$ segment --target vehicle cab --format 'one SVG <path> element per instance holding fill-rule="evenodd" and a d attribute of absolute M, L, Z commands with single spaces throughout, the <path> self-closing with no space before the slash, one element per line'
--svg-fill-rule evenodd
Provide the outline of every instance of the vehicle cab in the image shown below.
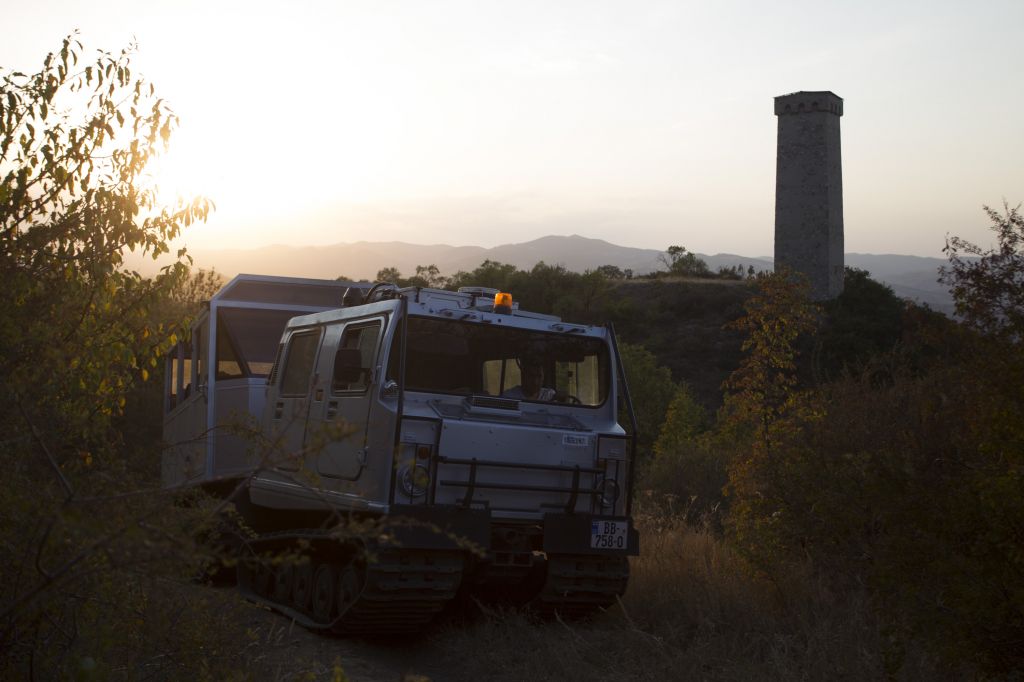
<path fill-rule="evenodd" d="M 487 524 L 537 527 L 536 544 L 571 541 L 575 552 L 605 547 L 635 553 L 636 536 L 628 521 L 631 481 L 631 441 L 618 422 L 618 402 L 627 397 L 611 328 L 562 322 L 558 317 L 523 311 L 506 295 L 484 289 L 444 290 L 378 286 L 358 305 L 293 318 L 288 322 L 268 385 L 262 421 L 269 449 L 249 487 L 254 504 L 279 509 L 336 509 L 386 514 L 416 508 L 427 519 L 431 510 L 478 519 L 485 515 Z"/>

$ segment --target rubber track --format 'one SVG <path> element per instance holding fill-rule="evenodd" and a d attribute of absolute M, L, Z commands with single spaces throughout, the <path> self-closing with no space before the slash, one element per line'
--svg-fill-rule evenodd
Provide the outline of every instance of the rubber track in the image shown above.
<path fill-rule="evenodd" d="M 607 557 L 588 555 L 548 555 L 547 578 L 540 594 L 535 601 L 536 607 L 543 615 L 552 616 L 556 614 L 561 617 L 574 619 L 583 618 L 614 604 L 625 591 L 629 576 L 629 566 L 627 557 Z"/>
<path fill-rule="evenodd" d="M 461 554 L 454 552 L 391 549 L 380 554 L 366 566 L 366 583 L 359 598 L 331 627 L 332 631 L 341 634 L 391 633 L 416 631 L 422 628 L 455 597 L 462 577 L 463 561 Z"/>
<path fill-rule="evenodd" d="M 250 576 L 247 572 L 239 571 L 239 588 L 246 598 L 273 608 L 311 630 L 348 635 L 368 635 L 415 632 L 428 623 L 456 596 L 463 572 L 463 558 L 460 552 L 429 550 L 409 550 L 391 547 L 377 550 L 366 560 L 364 585 L 355 601 L 329 622 L 317 622 L 310 613 L 300 611 L 291 605 L 278 602 L 269 594 L 258 594 L 249 583 Z M 266 550 L 294 549 L 297 541 L 304 540 L 314 545 L 314 554 L 344 556 L 345 552 L 339 541 L 319 531 L 293 531 L 266 535 L 249 547 L 254 554 Z M 331 552 L 327 543 L 338 543 L 337 551 Z M 339 561 L 336 565 L 340 571 L 344 564 Z"/>

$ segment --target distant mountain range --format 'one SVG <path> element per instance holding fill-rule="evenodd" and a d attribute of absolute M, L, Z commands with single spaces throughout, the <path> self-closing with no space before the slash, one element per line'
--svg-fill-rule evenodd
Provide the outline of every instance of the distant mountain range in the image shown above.
<path fill-rule="evenodd" d="M 486 260 L 510 264 L 522 269 L 530 269 L 537 263 L 559 264 L 572 271 L 582 272 L 606 264 L 630 270 L 637 276 L 665 268 L 658 259 L 662 251 L 621 246 L 602 240 L 573 235 L 543 237 L 532 241 L 486 248 L 477 246 L 423 245 L 400 242 L 360 242 L 318 246 L 275 245 L 251 249 L 190 251 L 197 267 L 214 268 L 228 278 L 241 272 L 331 279 L 341 276 L 354 279 L 373 279 L 379 269 L 396 266 L 403 275 L 413 275 L 417 265 L 436 265 L 443 275 L 451 275 L 461 270 L 471 271 Z M 846 265 L 869 271 L 873 278 L 891 286 L 897 295 L 915 300 L 945 312 L 952 311 L 952 301 L 947 288 L 937 282 L 939 268 L 946 263 L 945 259 L 887 254 L 882 255 L 849 253 L 845 255 Z M 737 266 L 745 271 L 752 265 L 756 271 L 773 269 L 773 257 L 751 257 L 729 254 L 699 255 L 712 270 Z"/>

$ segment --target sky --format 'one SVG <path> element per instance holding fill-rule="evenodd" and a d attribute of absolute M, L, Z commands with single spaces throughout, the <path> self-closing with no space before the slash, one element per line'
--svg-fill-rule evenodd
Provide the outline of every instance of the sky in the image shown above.
<path fill-rule="evenodd" d="M 962 236 L 987 246 L 993 241 L 982 206 L 1024 202 L 1024 0 L 792 2 L 649 0 L 640 2 L 424 1 L 242 2 L 175 0 L 37 0 L 4 4 L 0 68 L 32 72 L 75 29 L 87 50 L 117 51 L 133 40 L 139 44 L 132 65 L 168 100 L 181 122 L 153 177 L 166 194 L 205 194 L 218 206 L 207 223 L 189 228 L 180 245 L 205 249 L 399 240 L 413 243 L 492 246 L 556 234 L 578 234 L 622 245 L 661 249 L 676 243 L 696 252 L 768 256 L 773 253 L 776 123 L 772 97 L 800 90 L 831 90 L 843 98 L 842 139 L 845 251 L 940 256 L 947 235 Z"/>

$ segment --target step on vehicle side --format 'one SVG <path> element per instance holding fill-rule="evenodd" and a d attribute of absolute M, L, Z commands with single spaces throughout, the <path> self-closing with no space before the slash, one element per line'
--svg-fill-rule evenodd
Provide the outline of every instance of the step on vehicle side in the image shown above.
<path fill-rule="evenodd" d="M 239 274 L 216 295 L 194 325 L 190 344 L 182 343 L 168 358 L 163 479 L 166 486 L 197 486 L 231 497 L 252 534 L 241 543 L 237 577 L 243 591 L 315 629 L 362 634 L 419 630 L 460 593 L 530 604 L 543 612 L 579 617 L 610 605 L 626 590 L 629 556 L 638 554 L 639 538 L 630 515 L 636 427 L 612 328 L 562 322 L 559 318 L 520 310 L 509 294 L 478 288 L 450 291 Z M 619 405 L 629 415 L 632 437 L 618 424 Z"/>

